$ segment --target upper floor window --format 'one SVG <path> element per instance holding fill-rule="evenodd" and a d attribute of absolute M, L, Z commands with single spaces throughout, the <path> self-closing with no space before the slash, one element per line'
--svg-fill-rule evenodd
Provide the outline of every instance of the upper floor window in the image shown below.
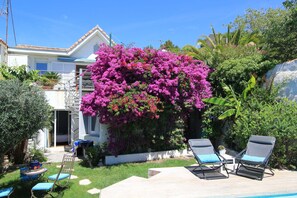
<path fill-rule="evenodd" d="M 41 75 L 42 74 L 43 74 L 48 71 L 48 64 L 46 63 L 36 63 L 36 70 L 39 70 Z"/>
<path fill-rule="evenodd" d="M 97 52 L 99 49 L 99 45 L 97 44 L 96 43 L 93 47 L 93 53 Z"/>

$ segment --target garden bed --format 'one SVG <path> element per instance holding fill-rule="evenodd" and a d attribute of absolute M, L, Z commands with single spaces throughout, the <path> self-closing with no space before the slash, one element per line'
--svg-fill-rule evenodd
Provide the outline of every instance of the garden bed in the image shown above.
<path fill-rule="evenodd" d="M 176 150 L 162 151 L 157 152 L 137 153 L 133 154 L 129 154 L 114 156 L 106 156 L 105 159 L 105 164 L 107 165 L 111 165 L 124 163 L 135 162 L 140 162 L 156 160 L 161 159 L 173 158 L 177 157 L 186 156 L 192 155 L 191 152 L 186 149 L 180 151 Z"/>

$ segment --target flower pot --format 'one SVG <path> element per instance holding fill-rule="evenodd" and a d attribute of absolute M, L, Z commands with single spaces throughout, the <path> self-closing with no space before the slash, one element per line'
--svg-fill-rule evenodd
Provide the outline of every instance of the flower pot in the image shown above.
<path fill-rule="evenodd" d="M 223 150 L 219 150 L 220 155 L 225 155 L 226 153 L 226 149 L 221 149 Z"/>

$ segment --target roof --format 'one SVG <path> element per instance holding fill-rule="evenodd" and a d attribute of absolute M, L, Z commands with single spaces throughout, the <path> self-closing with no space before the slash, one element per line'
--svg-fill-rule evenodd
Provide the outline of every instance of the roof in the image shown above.
<path fill-rule="evenodd" d="M 71 54 L 76 49 L 92 35 L 98 32 L 102 35 L 107 42 L 109 42 L 109 36 L 97 25 L 89 31 L 79 39 L 73 45 L 68 48 L 59 48 L 40 46 L 28 45 L 20 44 L 13 48 L 9 48 L 9 51 L 21 50 L 40 51 L 47 52 L 58 53 L 59 55 L 63 54 L 68 55 L 66 54 Z M 112 44 L 116 44 L 115 43 L 112 39 Z"/>
<path fill-rule="evenodd" d="M 8 46 L 5 41 L 3 41 L 0 37 L 0 43 L 1 43 L 7 47 L 8 47 Z"/>

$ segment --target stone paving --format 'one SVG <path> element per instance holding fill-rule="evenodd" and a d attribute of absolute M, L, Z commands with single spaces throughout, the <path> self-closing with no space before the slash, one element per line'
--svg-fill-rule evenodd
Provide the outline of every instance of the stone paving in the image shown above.
<path fill-rule="evenodd" d="M 100 193 L 100 189 L 94 188 L 92 189 L 91 189 L 87 191 L 88 193 L 93 195 L 98 194 Z"/>
<path fill-rule="evenodd" d="M 91 181 L 88 179 L 84 179 L 79 181 L 79 185 L 87 185 L 91 184 Z"/>
<path fill-rule="evenodd" d="M 275 170 L 275 176 L 266 175 L 262 181 L 255 180 L 231 174 L 229 178 L 209 180 L 201 179 L 189 171 L 189 167 L 175 167 L 173 168 L 156 168 L 148 170 L 154 172 L 150 175 L 155 175 L 147 179 L 134 176 L 102 189 L 101 188 L 100 198 L 152 198 L 150 197 L 159 198 L 186 198 L 209 197 L 240 197 L 272 194 L 276 194 L 297 192 L 297 171 L 287 171 Z"/>

